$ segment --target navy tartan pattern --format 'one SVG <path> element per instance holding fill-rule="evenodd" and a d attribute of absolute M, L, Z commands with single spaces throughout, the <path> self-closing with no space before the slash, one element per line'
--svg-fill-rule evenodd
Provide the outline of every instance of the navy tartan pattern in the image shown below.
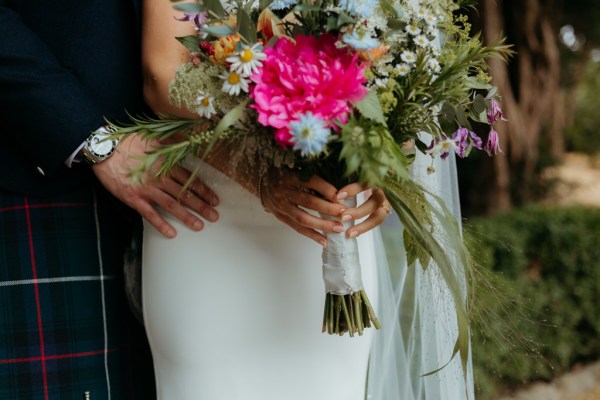
<path fill-rule="evenodd" d="M 125 229 L 117 225 L 119 217 L 109 222 L 111 212 L 98 189 L 87 186 L 45 200 L 0 192 L 0 400 L 41 400 L 82 400 L 88 391 L 90 400 L 154 399 L 151 362 L 141 327 L 135 326 L 124 297 L 121 268 Z"/>

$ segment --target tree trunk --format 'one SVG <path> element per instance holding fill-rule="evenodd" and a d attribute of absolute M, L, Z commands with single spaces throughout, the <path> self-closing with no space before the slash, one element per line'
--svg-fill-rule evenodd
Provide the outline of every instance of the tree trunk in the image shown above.
<path fill-rule="evenodd" d="M 489 61 L 493 81 L 502 97 L 502 106 L 508 119 L 508 123 L 498 123 L 496 127 L 501 137 L 500 142 L 504 155 L 499 155 L 488 161 L 487 168 L 493 171 L 487 182 L 488 191 L 486 213 L 508 210 L 513 203 L 530 200 L 533 193 L 531 187 L 539 160 L 541 140 L 546 140 L 545 146 L 551 154 L 559 155 L 562 151 L 562 131 L 564 124 L 560 86 L 560 57 L 557 39 L 557 30 L 551 18 L 552 2 L 541 0 L 484 0 L 480 6 L 481 22 L 484 38 L 487 43 L 495 43 L 503 36 L 507 36 L 507 43 L 513 44 L 516 54 L 508 64 L 495 60 Z M 520 188 L 511 194 L 511 186 Z"/>

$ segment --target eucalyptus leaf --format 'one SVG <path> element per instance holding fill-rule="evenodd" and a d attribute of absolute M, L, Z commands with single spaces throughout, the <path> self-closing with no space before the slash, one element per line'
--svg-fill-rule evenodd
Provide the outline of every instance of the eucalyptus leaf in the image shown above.
<path fill-rule="evenodd" d="M 486 110 L 486 106 L 484 97 L 480 94 L 477 94 L 474 99 L 473 104 L 472 106 L 474 111 L 478 114 L 485 111 Z"/>
<path fill-rule="evenodd" d="M 187 13 L 199 13 L 207 10 L 199 3 L 183 3 L 181 4 L 177 4 L 173 6 L 174 9 L 180 11 Z"/>
<path fill-rule="evenodd" d="M 398 12 L 394 6 L 393 5 L 391 1 L 387 0 L 379 0 L 379 4 L 382 10 L 389 13 L 395 18 L 399 18 L 400 16 Z"/>
<path fill-rule="evenodd" d="M 241 8 L 240 8 L 237 15 L 238 29 L 238 33 L 243 41 L 250 45 L 251 45 L 257 42 L 256 28 L 250 19 L 249 15 Z"/>
<path fill-rule="evenodd" d="M 456 115 L 456 120 L 461 127 L 467 127 L 469 124 L 466 118 L 464 109 L 461 107 L 459 107 L 455 109 Z"/>
<path fill-rule="evenodd" d="M 203 29 L 203 32 L 205 32 L 213 36 L 220 37 L 233 35 L 235 33 L 234 29 L 229 26 L 225 25 L 219 25 L 215 26 L 208 26 Z"/>
<path fill-rule="evenodd" d="M 221 19 L 225 17 L 226 13 L 222 5 L 220 0 L 204 0 L 204 3 L 207 10 L 210 14 L 216 18 Z"/>
<path fill-rule="evenodd" d="M 196 35 L 187 35 L 189 36 L 177 37 L 176 36 L 176 40 L 177 40 L 183 45 L 191 52 L 199 52 L 200 50 L 198 36 Z"/>
<path fill-rule="evenodd" d="M 492 85 L 479 79 L 478 78 L 469 76 L 465 78 L 465 86 L 468 88 L 472 89 L 489 90 L 492 88 Z"/>
<path fill-rule="evenodd" d="M 488 92 L 486 96 L 486 99 L 492 99 L 496 93 L 497 92 L 497 88 L 496 87 L 492 87 Z"/>
<path fill-rule="evenodd" d="M 414 143 L 418 150 L 419 150 L 423 153 L 427 153 L 426 152 L 429 146 L 429 144 L 425 143 L 419 139 L 416 139 Z"/>
<path fill-rule="evenodd" d="M 407 24 L 403 21 L 399 19 L 392 19 L 388 20 L 388 27 L 394 30 L 401 30 L 401 31 L 405 29 Z"/>
<path fill-rule="evenodd" d="M 447 101 L 442 104 L 441 111 L 441 117 L 448 122 L 454 121 L 456 118 L 456 109 Z"/>
<path fill-rule="evenodd" d="M 387 127 L 384 114 L 379 100 L 375 91 L 370 91 L 360 102 L 354 104 L 354 106 L 364 117 L 375 121 Z"/>

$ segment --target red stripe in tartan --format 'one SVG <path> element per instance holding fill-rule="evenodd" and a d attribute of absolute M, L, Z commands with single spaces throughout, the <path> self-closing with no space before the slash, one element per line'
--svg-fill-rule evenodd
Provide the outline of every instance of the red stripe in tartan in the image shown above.
<path fill-rule="evenodd" d="M 65 207 L 88 206 L 93 206 L 89 203 L 48 203 L 46 204 L 28 204 L 12 206 L 8 207 L 0 208 L 0 212 L 17 210 L 24 209 L 40 208 L 61 207 Z"/>
<path fill-rule="evenodd" d="M 46 368 L 45 355 L 44 340 L 43 327 L 40 300 L 39 289 L 37 281 L 37 274 L 32 231 L 28 198 L 24 197 L 24 202 L 27 224 L 30 253 L 32 268 L 32 273 L 34 281 L 34 286 L 36 302 L 37 318 L 40 341 L 40 360 L 42 364 L 42 369 L 45 400 L 48 400 L 49 395 L 48 390 L 47 373 Z"/>
<path fill-rule="evenodd" d="M 9 359 L 0 360 L 0 365 L 7 364 L 33 362 L 45 360 L 54 360 L 72 358 L 85 357 L 89 356 L 100 355 L 116 351 L 116 349 L 110 349 L 106 350 L 102 350 L 83 352 L 65 354 L 53 355 L 47 355 L 43 357 L 43 358 L 39 356 L 35 357 L 19 358 Z"/>

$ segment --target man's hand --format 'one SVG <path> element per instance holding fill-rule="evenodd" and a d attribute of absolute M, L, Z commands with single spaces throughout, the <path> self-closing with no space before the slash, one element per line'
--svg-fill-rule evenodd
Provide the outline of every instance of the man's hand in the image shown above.
<path fill-rule="evenodd" d="M 203 229 L 204 225 L 203 221 L 186 209 L 184 205 L 211 222 L 215 222 L 218 218 L 218 213 L 213 207 L 218 204 L 218 198 L 212 190 L 198 179 L 194 180 L 184 192 L 183 187 L 190 177 L 190 172 L 182 168 L 176 167 L 166 176 L 159 178 L 146 174 L 144 184 L 133 184 L 131 176 L 132 169 L 139 161 L 139 156 L 143 155 L 146 150 L 152 148 L 150 144 L 133 135 L 127 138 L 120 143 L 115 152 L 110 158 L 91 167 L 102 184 L 116 197 L 124 203 L 135 210 L 165 236 L 172 238 L 176 236 L 176 230 L 154 209 L 153 203 L 159 206 L 181 221 L 192 230 L 199 231 Z"/>

